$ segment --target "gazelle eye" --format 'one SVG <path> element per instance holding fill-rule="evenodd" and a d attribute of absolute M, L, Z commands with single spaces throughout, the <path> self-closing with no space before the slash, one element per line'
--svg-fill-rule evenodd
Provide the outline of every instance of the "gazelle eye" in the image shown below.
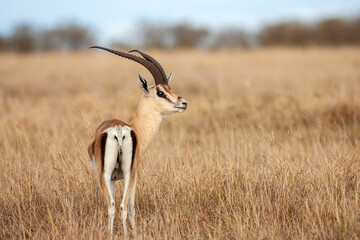
<path fill-rule="evenodd" d="M 123 136 L 122 138 L 124 141 L 125 137 L 125 136 Z"/>
<path fill-rule="evenodd" d="M 163 97 L 164 99 L 165 95 L 162 91 L 157 91 L 157 95 L 160 97 Z"/>

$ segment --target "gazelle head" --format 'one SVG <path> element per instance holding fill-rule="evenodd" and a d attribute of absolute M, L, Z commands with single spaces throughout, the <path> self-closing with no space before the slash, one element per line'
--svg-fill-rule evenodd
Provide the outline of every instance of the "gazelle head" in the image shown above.
<path fill-rule="evenodd" d="M 187 103 L 185 99 L 179 96 L 172 91 L 169 85 L 170 81 L 171 81 L 172 73 L 166 76 L 165 72 L 161 65 L 153 58 L 147 54 L 142 52 L 138 50 L 132 50 L 129 52 L 135 52 L 139 53 L 142 57 L 137 56 L 129 53 L 126 53 L 98 46 L 94 46 L 90 48 L 98 48 L 115 54 L 122 57 L 135 61 L 139 63 L 148 69 L 152 75 L 155 81 L 155 86 L 149 86 L 146 80 L 139 73 L 138 80 L 139 84 L 144 93 L 144 100 L 150 104 L 154 110 L 159 112 L 163 115 L 172 114 L 179 112 L 184 112 L 187 107 Z"/>

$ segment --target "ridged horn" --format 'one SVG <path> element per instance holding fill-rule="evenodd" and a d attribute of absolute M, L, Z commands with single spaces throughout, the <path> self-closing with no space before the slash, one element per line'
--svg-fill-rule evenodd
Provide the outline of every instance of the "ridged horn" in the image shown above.
<path fill-rule="evenodd" d="M 135 49 L 132 50 L 128 52 L 130 53 L 135 52 L 136 52 L 140 54 L 142 56 L 147 60 L 153 63 L 157 68 L 161 74 L 162 77 L 165 83 L 167 84 L 167 77 L 165 71 L 159 62 L 149 55 L 139 50 Z"/>
<path fill-rule="evenodd" d="M 93 46 L 89 48 L 96 48 L 110 52 L 114 54 L 137 62 L 142 65 L 149 70 L 153 77 L 156 85 L 161 84 L 166 84 L 166 81 L 164 82 L 162 75 L 156 66 L 151 62 L 147 60 L 132 54 L 122 52 L 107 48 L 99 46 Z"/>

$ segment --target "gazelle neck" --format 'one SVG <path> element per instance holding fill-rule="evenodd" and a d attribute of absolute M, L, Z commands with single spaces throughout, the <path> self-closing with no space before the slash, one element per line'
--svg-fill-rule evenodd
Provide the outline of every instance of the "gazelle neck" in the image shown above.
<path fill-rule="evenodd" d="M 160 125 L 162 121 L 162 114 L 157 110 L 156 110 L 152 101 L 145 96 L 144 95 L 141 99 L 136 112 L 130 124 L 130 126 L 134 129 L 138 136 L 138 140 L 140 147 L 140 154 L 144 153 L 147 149 L 159 130 Z"/>

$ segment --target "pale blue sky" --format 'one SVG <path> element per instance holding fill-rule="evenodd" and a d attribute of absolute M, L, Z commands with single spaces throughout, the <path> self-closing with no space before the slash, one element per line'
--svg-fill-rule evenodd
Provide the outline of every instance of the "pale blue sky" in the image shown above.
<path fill-rule="evenodd" d="M 202 0 L 184 0 L 172 1 L 168 0 L 130 1 L 108 0 L 104 1 L 84 0 L 64 0 L 60 1 L 42 0 L 0 0 L 0 34 L 8 34 L 15 24 L 25 22 L 44 28 L 53 26 L 64 21 L 72 20 L 90 27 L 94 29 L 100 41 L 104 41 L 114 38 L 124 38 L 128 34 L 135 34 L 137 25 L 143 22 L 168 23 L 188 22 L 197 25 L 217 29 L 228 26 L 244 28 L 251 31 L 255 31 L 265 24 L 281 20 L 296 19 L 311 22 L 325 17 L 342 16 L 360 16 L 360 0 L 319 0 L 291 1 L 269 0 L 247 1 L 224 0 L 220 1 Z M 131 38 L 137 37 L 133 35 Z"/>

